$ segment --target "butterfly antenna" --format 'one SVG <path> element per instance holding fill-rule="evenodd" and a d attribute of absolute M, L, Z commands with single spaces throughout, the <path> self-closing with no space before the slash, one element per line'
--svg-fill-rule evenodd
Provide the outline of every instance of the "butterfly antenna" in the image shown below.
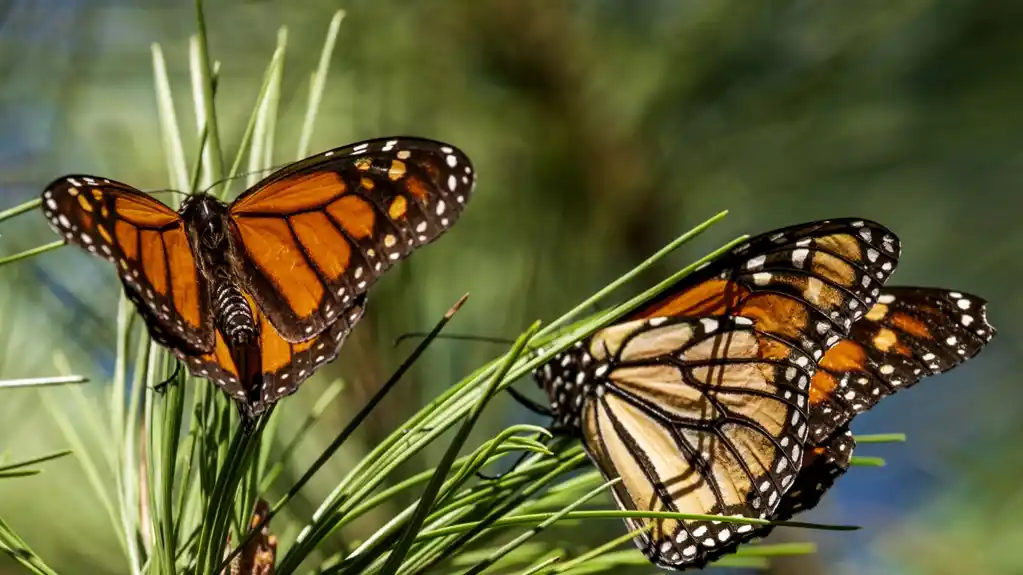
<path fill-rule="evenodd" d="M 212 189 L 223 183 L 253 175 L 259 175 L 268 172 L 272 172 L 293 164 L 295 162 L 286 162 L 277 165 L 241 173 L 223 178 L 214 182 L 202 191 L 201 193 L 207 193 Z"/>
<path fill-rule="evenodd" d="M 181 195 L 186 196 L 190 195 L 189 193 L 175 189 L 168 188 L 164 189 L 153 190 L 148 192 L 150 195 L 162 193 L 172 193 Z"/>
<path fill-rule="evenodd" d="M 553 417 L 553 412 L 550 408 L 527 397 L 510 386 L 505 389 L 514 400 L 530 411 L 544 417 Z"/>
<path fill-rule="evenodd" d="M 469 334 L 437 334 L 434 339 L 473 341 L 498 344 L 505 344 L 509 345 L 516 342 L 509 338 L 481 336 Z M 396 347 L 406 339 L 421 338 L 425 337 L 430 334 L 426 332 L 407 332 L 398 336 L 394 341 L 393 346 Z"/>

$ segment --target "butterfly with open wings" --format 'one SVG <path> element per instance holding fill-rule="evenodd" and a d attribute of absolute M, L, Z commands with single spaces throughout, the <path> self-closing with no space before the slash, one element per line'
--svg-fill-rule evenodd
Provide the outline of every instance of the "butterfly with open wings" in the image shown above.
<path fill-rule="evenodd" d="M 194 376 L 209 378 L 234 399 L 245 418 L 255 417 L 293 391 L 319 367 L 335 358 L 341 345 L 365 310 L 367 288 L 396 262 L 449 229 L 458 220 L 475 187 L 476 175 L 468 156 L 451 145 L 419 138 L 400 137 L 375 139 L 334 149 L 289 165 L 269 175 L 228 205 L 207 194 L 189 195 L 177 212 L 131 186 L 104 178 L 81 175 L 64 176 L 51 183 L 42 194 L 44 215 L 65 240 L 115 263 L 126 293 L 145 321 L 152 339 L 172 350 Z"/>
<path fill-rule="evenodd" d="M 976 353 L 993 331 L 983 318 L 983 300 L 950 292 L 909 288 L 882 289 L 897 263 L 901 245 L 895 235 L 881 225 L 861 219 L 843 219 L 802 224 L 758 235 L 675 285 L 624 320 L 596 332 L 536 370 L 535 377 L 548 396 L 556 429 L 579 436 L 592 460 L 606 479 L 621 478 L 612 493 L 622 509 L 725 515 L 780 520 L 815 504 L 825 489 L 847 468 L 854 444 L 846 426 L 853 415 L 874 405 L 877 400 L 930 374 L 943 371 Z M 665 519 L 628 519 L 629 530 L 649 528 L 634 540 L 651 561 L 666 570 L 700 566 L 769 531 L 749 524 Z M 850 384 L 858 390 L 853 399 L 846 393 Z"/>

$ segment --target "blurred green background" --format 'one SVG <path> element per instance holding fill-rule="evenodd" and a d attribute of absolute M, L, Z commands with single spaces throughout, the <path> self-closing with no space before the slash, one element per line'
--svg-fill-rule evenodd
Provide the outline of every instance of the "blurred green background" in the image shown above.
<path fill-rule="evenodd" d="M 217 102 L 222 138 L 230 159 L 240 137 L 282 24 L 289 32 L 275 162 L 293 161 L 310 82 L 331 13 L 346 10 L 311 149 L 317 151 L 372 137 L 410 133 L 449 141 L 468 152 L 479 172 L 477 194 L 455 230 L 393 270 L 371 293 L 368 313 L 337 360 L 283 405 L 285 440 L 333 376 L 345 376 L 348 386 L 299 448 L 278 488 L 289 485 L 406 354 L 390 345 L 401 332 L 426 329 L 465 291 L 473 295 L 450 330 L 512 337 L 536 318 L 552 319 L 688 228 L 724 208 L 731 216 L 633 286 L 635 292 L 735 236 L 813 219 L 857 215 L 881 221 L 902 237 L 903 259 L 893 284 L 946 286 L 986 297 L 999 336 L 977 360 L 886 401 L 854 422 L 855 433 L 905 431 L 909 444 L 863 446 L 857 453 L 886 457 L 887 469 L 853 469 L 806 519 L 863 525 L 855 534 L 776 529 L 773 541 L 816 540 L 820 554 L 775 562 L 776 573 L 1023 573 L 1015 543 L 1023 539 L 1023 418 L 1019 418 L 1023 299 L 1020 295 L 1023 192 L 1023 3 L 1006 1 L 928 0 L 838 2 L 477 0 L 458 2 L 221 0 L 206 5 L 212 56 L 222 62 Z M 165 52 L 187 150 L 196 148 L 187 59 L 187 38 L 196 31 L 192 2 L 162 0 L 0 0 L 0 210 L 34 198 L 51 179 L 68 172 L 96 173 L 147 189 L 166 188 L 168 178 L 156 114 L 150 44 L 158 41 Z M 0 378 L 55 375 L 63 364 L 94 379 L 87 390 L 98 398 L 112 373 L 118 283 L 107 263 L 67 248 L 0 269 Z M 73 458 L 46 464 L 46 474 L 0 483 L 0 514 L 60 573 L 119 573 L 125 566 L 106 515 Z M 444 388 L 499 351 L 485 343 L 436 343 L 358 438 L 369 446 Z M 20 459 L 67 446 L 36 390 L 14 390 L 0 394 L 0 450 Z M 56 239 L 35 211 L 0 226 L 0 255 L 9 255 Z M 288 509 L 303 520 L 361 452 L 358 442 L 339 454 Z M 491 433 L 514 422 L 545 423 L 503 396 L 493 403 L 478 432 Z M 623 532 L 619 521 L 602 521 L 581 529 L 553 530 L 551 537 L 590 546 Z M 41 392 L 74 412 L 82 426 L 97 415 L 59 387 Z M 377 514 L 357 523 L 370 530 L 388 518 Z M 2 559 L 0 574 L 20 570 Z"/>

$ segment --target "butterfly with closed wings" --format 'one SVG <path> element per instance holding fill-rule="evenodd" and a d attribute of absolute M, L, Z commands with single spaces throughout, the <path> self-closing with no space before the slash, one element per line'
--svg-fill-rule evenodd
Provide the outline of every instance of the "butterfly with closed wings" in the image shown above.
<path fill-rule="evenodd" d="M 756 236 L 679 282 L 620 322 L 600 330 L 538 368 L 534 376 L 548 395 L 556 429 L 579 436 L 592 461 L 607 479 L 622 478 L 611 492 L 622 509 L 772 518 L 800 471 L 811 423 L 810 382 L 827 350 L 848 336 L 853 325 L 874 305 L 898 260 L 900 245 L 895 235 L 881 225 L 861 219 L 842 219 L 797 225 Z M 634 540 L 654 564 L 668 570 L 704 565 L 756 535 L 753 525 L 710 521 L 663 519 L 628 519 L 629 530 L 647 529 Z"/>
<path fill-rule="evenodd" d="M 344 340 L 363 314 L 368 287 L 396 262 L 449 229 L 457 221 L 475 187 L 476 175 L 468 156 L 450 145 L 420 138 L 401 137 L 376 139 L 334 149 L 289 165 L 269 175 L 228 205 L 207 194 L 189 195 L 177 212 L 131 186 L 104 178 L 81 175 L 64 176 L 51 183 L 42 194 L 44 215 L 65 240 L 115 263 L 126 293 L 143 317 L 153 340 L 171 349 L 194 376 L 211 379 L 235 400 L 244 418 L 255 418 L 278 400 L 292 392 L 319 367 L 335 358 Z"/>

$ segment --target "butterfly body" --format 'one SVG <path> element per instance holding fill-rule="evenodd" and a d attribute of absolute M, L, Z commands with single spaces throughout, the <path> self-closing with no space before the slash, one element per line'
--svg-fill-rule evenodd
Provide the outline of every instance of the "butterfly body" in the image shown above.
<path fill-rule="evenodd" d="M 259 349 L 260 326 L 256 319 L 258 311 L 252 307 L 246 293 L 237 251 L 237 232 L 232 228 L 228 206 L 207 193 L 188 196 L 179 210 L 183 220 L 197 267 L 204 279 L 211 297 L 212 318 L 215 329 L 222 334 L 238 373 L 239 385 L 245 390 L 247 403 L 260 404 L 262 364 Z"/>
<path fill-rule="evenodd" d="M 169 348 L 195 376 L 211 379 L 235 400 L 245 417 L 257 416 L 282 397 L 292 393 L 319 367 L 333 360 L 353 327 L 363 315 L 368 288 L 397 261 L 438 237 L 457 222 L 475 186 L 476 176 L 469 158 L 452 146 L 420 138 L 382 138 L 333 149 L 290 165 L 264 178 L 228 205 L 207 194 L 189 195 L 177 212 L 128 184 L 89 175 L 67 175 L 52 182 L 42 194 L 43 211 L 53 229 L 68 241 L 115 264 L 125 292 L 142 316 L 154 341 Z"/>

